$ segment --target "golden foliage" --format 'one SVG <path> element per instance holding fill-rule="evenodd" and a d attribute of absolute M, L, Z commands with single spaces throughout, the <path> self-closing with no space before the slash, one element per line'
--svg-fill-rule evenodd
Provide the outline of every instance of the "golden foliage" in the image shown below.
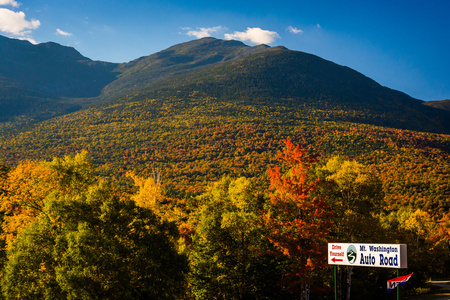
<path fill-rule="evenodd" d="M 11 244 L 17 235 L 27 227 L 31 222 L 35 220 L 39 213 L 43 210 L 45 198 L 56 189 L 58 184 L 56 172 L 46 163 L 32 160 L 26 160 L 19 164 L 16 168 L 9 172 L 6 181 L 6 193 L 1 196 L 1 209 L 6 211 L 3 225 L 3 237 L 6 241 L 8 248 Z"/>

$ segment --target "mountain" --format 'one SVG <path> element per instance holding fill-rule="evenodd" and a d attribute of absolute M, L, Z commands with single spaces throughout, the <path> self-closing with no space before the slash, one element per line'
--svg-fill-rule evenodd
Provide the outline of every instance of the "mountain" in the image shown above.
<path fill-rule="evenodd" d="M 155 54 L 137 59 L 131 62 L 122 64 L 116 64 L 91 60 L 83 56 L 73 48 L 59 45 L 55 43 L 46 43 L 34 45 L 29 42 L 0 36 L 0 104 L 2 108 L 0 115 L 0 122 L 9 121 L 18 116 L 29 119 L 42 120 L 81 109 L 85 103 L 93 103 L 119 97 L 146 87 L 150 84 L 171 76 L 187 72 L 238 57 L 264 51 L 269 47 L 264 45 L 250 47 L 236 41 L 224 41 L 208 38 L 177 45 Z"/>
<path fill-rule="evenodd" d="M 205 38 L 176 45 L 152 55 L 143 57 L 127 63 L 120 64 L 115 70 L 120 74 L 116 80 L 105 87 L 104 92 L 107 96 L 122 96 L 145 88 L 152 84 L 173 76 L 190 72 L 203 68 L 222 63 L 229 60 L 260 52 L 267 51 L 270 47 L 262 45 L 251 47 L 237 41 L 226 41 L 213 38 Z"/>
<path fill-rule="evenodd" d="M 54 96 L 61 97 L 91 97 L 98 96 L 105 85 L 115 79 L 113 71 L 117 64 L 93 61 L 83 56 L 73 48 L 64 46 L 51 42 L 34 45 L 27 41 L 11 39 L 0 36 L 0 77 L 6 78 L 10 81 L 20 83 L 28 88 Z"/>
<path fill-rule="evenodd" d="M 338 65 L 313 55 L 280 47 L 271 47 L 264 45 L 250 47 L 238 41 L 226 41 L 213 38 L 206 38 L 175 45 L 163 51 L 122 64 L 116 64 L 89 60 L 71 47 L 66 47 L 53 43 L 33 45 L 26 41 L 10 39 L 0 36 L 0 84 L 2 113 L 0 113 L 0 121 L 12 120 L 13 116 L 33 119 L 37 121 L 72 112 L 86 107 L 86 103 L 92 104 L 115 100 L 122 97 L 134 98 L 136 93 L 143 97 L 169 97 L 180 93 L 189 94 L 193 89 L 221 100 L 240 102 L 270 101 L 274 103 L 290 99 L 292 105 L 305 105 L 309 107 L 325 107 L 334 111 L 353 111 L 354 117 L 336 117 L 332 118 L 376 125 L 425 131 L 450 133 L 450 118 L 448 112 L 424 105 L 423 101 L 414 99 L 403 93 L 384 87 L 367 77 L 349 68 Z"/>
<path fill-rule="evenodd" d="M 38 113 L 37 99 L 50 110 L 49 114 L 23 127 L 14 126 L 14 122 L 0 122 L 0 164 L 14 165 L 25 159 L 49 159 L 85 149 L 92 155 L 99 174 L 116 175 L 115 180 L 124 183 L 124 174 L 131 170 L 143 176 L 151 176 L 153 168 L 161 169 L 164 177 L 165 187 L 169 194 L 197 194 L 209 183 L 225 175 L 263 178 L 269 165 L 273 165 L 275 154 L 282 147 L 282 140 L 288 137 L 311 150 L 324 156 L 339 155 L 362 162 L 379 173 L 386 196 L 386 206 L 421 208 L 433 212 L 445 213 L 449 210 L 450 138 L 450 112 L 432 107 L 401 92 L 384 87 L 356 71 L 313 55 L 280 47 L 248 47 L 239 42 L 207 38 L 176 45 L 166 50 L 125 64 L 115 65 L 85 60 L 71 48 L 51 45 L 65 63 L 75 65 L 107 66 L 107 75 L 115 78 L 104 81 L 100 96 L 89 99 L 91 106 L 85 106 L 86 98 L 65 98 L 60 94 L 19 80 L 2 72 L 0 91 L 11 90 L 21 91 L 15 102 L 18 106 L 25 102 Z M 17 47 L 34 48 L 38 46 L 15 41 Z M 29 70 L 37 68 L 30 62 Z"/>
<path fill-rule="evenodd" d="M 83 56 L 73 48 L 60 45 L 52 42 L 34 45 L 29 42 L 0 36 L 0 103 L 1 109 L 0 122 L 10 121 L 17 117 L 35 120 L 43 120 L 59 115 L 72 112 L 82 108 L 78 100 L 65 101 L 64 98 L 97 97 L 106 85 L 115 79 L 116 75 L 113 71 L 117 64 L 93 61 Z"/>
<path fill-rule="evenodd" d="M 219 101 L 256 105 L 286 105 L 286 101 L 292 106 L 325 109 L 336 112 L 329 115 L 329 119 L 424 131 L 450 133 L 450 113 L 424 105 L 424 101 L 415 99 L 401 92 L 384 87 L 356 71 L 336 64 L 313 55 L 280 47 L 273 47 L 263 51 L 228 60 L 205 68 L 193 70 L 188 73 L 170 77 L 151 84 L 137 93 L 136 96 L 128 95 L 128 100 L 133 101 L 137 98 L 169 98 L 175 96 L 179 98 L 187 97 L 193 91 L 200 92 Z M 353 111 L 353 117 L 348 113 Z M 345 118 L 338 116 L 345 114 Z"/>

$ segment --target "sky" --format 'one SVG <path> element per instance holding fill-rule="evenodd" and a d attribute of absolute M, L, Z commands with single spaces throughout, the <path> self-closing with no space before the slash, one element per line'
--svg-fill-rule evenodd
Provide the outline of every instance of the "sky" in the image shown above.
<path fill-rule="evenodd" d="M 208 36 L 223 39 L 239 40 L 250 46 L 265 44 L 272 46 L 282 45 L 292 50 L 307 52 L 356 70 L 384 86 L 401 91 L 419 100 L 450 100 L 450 0 L 365 0 L 353 1 L 347 0 L 245 1 L 153 0 L 0 0 L 0 35 L 12 38 L 25 39 L 33 43 L 54 42 L 77 49 L 81 54 L 94 60 L 113 62 L 126 62 L 161 51 L 173 45 Z"/>

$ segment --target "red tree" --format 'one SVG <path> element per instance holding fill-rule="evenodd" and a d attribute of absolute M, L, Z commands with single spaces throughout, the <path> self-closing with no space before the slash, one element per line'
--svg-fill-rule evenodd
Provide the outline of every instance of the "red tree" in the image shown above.
<path fill-rule="evenodd" d="M 286 148 L 283 152 L 279 152 L 277 157 L 286 167 L 286 174 L 281 174 L 280 167 L 269 168 L 268 173 L 270 178 L 271 196 L 269 209 L 263 215 L 264 222 L 270 233 L 266 238 L 274 245 L 278 252 L 292 259 L 293 263 L 290 272 L 286 274 L 284 283 L 301 292 L 304 299 L 308 299 L 314 270 L 326 266 L 325 238 L 328 234 L 332 225 L 332 214 L 327 211 L 328 207 L 325 201 L 312 195 L 320 181 L 309 179 L 308 170 L 312 164 L 318 160 L 318 154 L 308 155 L 306 149 L 292 143 L 290 139 L 285 139 Z"/>

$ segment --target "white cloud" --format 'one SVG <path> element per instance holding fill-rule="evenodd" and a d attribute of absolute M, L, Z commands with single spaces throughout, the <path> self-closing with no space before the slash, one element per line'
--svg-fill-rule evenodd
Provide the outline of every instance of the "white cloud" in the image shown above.
<path fill-rule="evenodd" d="M 32 38 L 30 37 L 18 37 L 19 40 L 24 40 L 28 41 L 33 44 L 35 45 L 39 43 L 37 42 Z"/>
<path fill-rule="evenodd" d="M 66 32 L 58 28 L 57 30 L 56 28 L 56 34 L 64 36 L 72 36 L 72 33 Z"/>
<path fill-rule="evenodd" d="M 25 12 L 15 12 L 4 8 L 0 8 L 0 31 L 22 37 L 29 35 L 33 29 L 37 29 L 40 25 L 40 21 L 33 19 L 30 21 L 26 20 Z"/>
<path fill-rule="evenodd" d="M 221 26 L 215 26 L 217 27 L 203 28 L 197 28 L 197 30 L 192 30 L 191 28 L 187 27 L 182 28 L 182 30 L 189 30 L 186 34 L 189 36 L 194 36 L 198 38 L 210 37 L 212 33 L 216 32 L 223 29 L 223 27 Z"/>
<path fill-rule="evenodd" d="M 13 6 L 14 7 L 19 7 L 20 5 L 19 3 L 14 0 L 0 0 L 0 5 L 4 6 L 9 5 Z"/>
<path fill-rule="evenodd" d="M 285 30 L 287 30 L 292 33 L 295 34 L 299 34 L 303 33 L 303 30 L 299 29 L 295 27 L 290 26 Z"/>
<path fill-rule="evenodd" d="M 321 29 L 321 25 L 319 24 L 318 24 L 315 26 L 319 29 Z"/>
<path fill-rule="evenodd" d="M 247 28 L 246 32 L 240 32 L 236 31 L 232 34 L 225 34 L 225 39 L 230 40 L 250 41 L 251 43 L 258 44 L 269 44 L 275 41 L 275 39 L 280 38 L 279 33 L 272 31 L 264 30 L 260 28 Z"/>

